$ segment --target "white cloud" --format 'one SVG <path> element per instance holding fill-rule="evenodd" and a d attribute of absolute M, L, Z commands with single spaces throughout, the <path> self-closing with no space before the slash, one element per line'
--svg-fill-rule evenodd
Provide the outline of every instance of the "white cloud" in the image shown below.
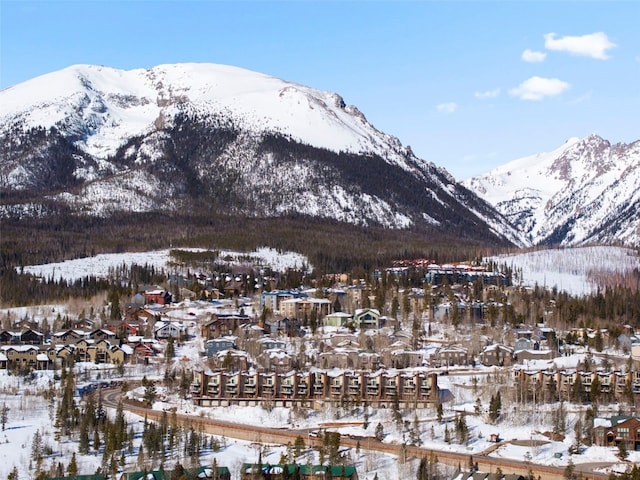
<path fill-rule="evenodd" d="M 608 59 L 607 50 L 612 49 L 618 45 L 610 41 L 605 33 L 601 32 L 595 33 L 579 36 L 567 36 L 556 38 L 556 33 L 549 33 L 544 35 L 545 41 L 545 46 L 548 50 L 561 51 L 569 53 L 573 55 L 586 56 L 603 60 Z"/>
<path fill-rule="evenodd" d="M 436 107 L 437 111 L 441 112 L 442 113 L 449 114 L 453 113 L 457 110 L 458 106 L 457 103 L 453 102 L 448 102 L 446 103 L 442 103 L 437 105 Z"/>
<path fill-rule="evenodd" d="M 499 96 L 501 91 L 499 87 L 495 89 L 486 91 L 476 91 L 474 94 L 475 98 L 483 100 L 484 99 L 495 98 Z"/>
<path fill-rule="evenodd" d="M 522 52 L 521 58 L 526 62 L 532 63 L 536 63 L 543 62 L 546 58 L 547 54 L 543 52 L 534 51 L 527 49 Z"/>
<path fill-rule="evenodd" d="M 516 87 L 509 91 L 510 95 L 517 97 L 523 100 L 537 101 L 549 96 L 559 95 L 570 88 L 570 84 L 561 80 L 554 78 L 546 78 L 535 76 L 526 80 Z"/>

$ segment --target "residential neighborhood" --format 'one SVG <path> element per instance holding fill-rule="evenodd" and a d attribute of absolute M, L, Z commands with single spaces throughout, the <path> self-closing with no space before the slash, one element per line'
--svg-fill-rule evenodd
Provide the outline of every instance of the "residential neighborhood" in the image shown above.
<path fill-rule="evenodd" d="M 640 398 L 640 366 L 634 353 L 640 342 L 632 327 L 614 330 L 583 326 L 561 327 L 557 303 L 542 296 L 536 316 L 519 315 L 516 305 L 537 292 L 512 284 L 511 277 L 466 264 L 439 265 L 425 260 L 399 263 L 373 273 L 371 281 L 338 276 L 321 285 L 279 288 L 268 278 L 260 278 L 250 293 L 242 277 L 231 271 L 215 285 L 212 274 L 197 272 L 169 276 L 166 282 L 143 285 L 88 315 L 84 313 L 75 318 L 57 313 L 46 321 L 5 314 L 0 333 L 0 368 L 17 376 L 30 372 L 61 372 L 82 364 L 82 378 L 89 380 L 76 390 L 83 401 L 105 388 L 119 388 L 132 370 L 143 373 L 144 397 L 136 401 L 152 406 L 179 386 L 182 404 L 198 410 L 204 418 L 229 409 L 302 412 L 307 419 L 331 410 L 338 418 L 352 411 L 353 422 L 365 429 L 368 416 L 392 412 L 404 445 L 419 448 L 427 436 L 449 445 L 447 425 L 462 421 L 460 415 L 501 419 L 507 408 L 495 410 L 495 399 L 524 408 L 557 404 L 598 406 L 581 431 L 579 445 L 592 445 L 619 451 L 640 449 L 640 440 L 633 435 L 640 430 L 634 408 Z M 250 463 L 207 477 L 200 471 L 197 478 L 373 478 L 357 471 L 363 466 L 345 453 L 337 465 L 310 465 L 289 454 L 290 462 Z M 441 467 L 441 478 L 467 478 L 504 479 L 529 478 L 515 473 L 499 475 Z M 472 409 L 455 410 L 459 387 L 477 396 Z M 477 434 L 476 442 L 501 445 L 499 434 Z M 146 478 L 168 479 L 171 473 L 158 470 L 147 472 Z M 108 376 L 105 382 L 90 381 L 92 367 Z M 416 277 L 415 265 L 419 265 L 421 287 L 412 286 L 409 278 Z M 469 434 L 456 434 L 460 446 L 470 442 Z M 615 415 L 608 409 L 609 405 L 629 406 Z M 344 437 L 367 440 L 361 431 Z M 135 473 L 122 472 L 120 478 L 138 478 Z M 161 375 L 151 382 L 145 379 L 153 372 Z M 150 384 L 162 394 L 148 393 Z M 182 474 L 188 479 L 194 467 Z M 165 404 L 165 412 L 176 408 Z M 580 446 L 569 449 L 576 454 Z"/>

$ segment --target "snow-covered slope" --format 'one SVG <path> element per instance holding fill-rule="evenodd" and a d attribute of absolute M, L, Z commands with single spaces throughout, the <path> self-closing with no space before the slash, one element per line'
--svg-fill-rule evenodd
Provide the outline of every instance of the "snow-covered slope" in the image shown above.
<path fill-rule="evenodd" d="M 496 210 L 456 182 L 445 170 L 417 157 L 395 137 L 376 130 L 356 107 L 346 105 L 341 96 L 235 67 L 207 64 L 179 64 L 127 71 L 98 66 L 76 65 L 0 91 L 0 194 L 0 216 L 43 214 L 62 209 L 71 213 L 106 216 L 116 212 L 223 210 L 228 213 L 256 216 L 304 215 L 358 224 L 402 228 L 423 225 L 465 238 L 519 242 L 516 232 Z"/>
<path fill-rule="evenodd" d="M 465 185 L 493 205 L 520 230 L 525 240 L 531 245 L 540 244 L 581 245 L 592 243 L 602 243 L 640 245 L 640 142 L 613 145 L 595 134 L 582 139 L 572 138 L 556 150 L 516 160 L 493 170 L 487 174 L 464 181 Z"/>
<path fill-rule="evenodd" d="M 5 129 L 19 122 L 23 128 L 56 126 L 65 133 L 77 135 L 77 146 L 92 156 L 104 159 L 114 155 L 119 147 L 128 139 L 161 129 L 187 103 L 196 112 L 208 115 L 221 115 L 233 119 L 235 127 L 257 133 L 282 132 L 294 139 L 312 146 L 337 151 L 376 153 L 403 166 L 406 153 L 398 140 L 375 129 L 354 106 L 347 106 L 339 95 L 314 89 L 236 67 L 210 64 L 170 64 L 147 70 L 141 69 L 126 71 L 100 66 L 77 65 L 24 82 L 3 91 L 0 107 L 0 123 Z"/>

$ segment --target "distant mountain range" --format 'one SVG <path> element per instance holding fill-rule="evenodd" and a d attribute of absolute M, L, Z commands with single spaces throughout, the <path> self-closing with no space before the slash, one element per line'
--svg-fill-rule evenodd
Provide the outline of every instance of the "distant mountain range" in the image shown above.
<path fill-rule="evenodd" d="M 493 205 L 521 232 L 523 242 L 530 244 L 564 245 L 611 244 L 640 245 L 640 140 L 630 144 L 611 144 L 595 134 L 582 139 L 572 138 L 556 150 L 516 160 L 499 167 L 484 175 L 467 180 L 462 183 Z"/>
<path fill-rule="evenodd" d="M 612 146 L 598 137 L 571 141 L 555 152 L 525 159 L 463 184 L 456 181 L 446 170 L 417 157 L 396 138 L 374 128 L 356 107 L 346 105 L 341 96 L 234 67 L 208 64 L 177 64 L 127 71 L 99 66 L 77 65 L 18 84 L 0 92 L 0 218 L 45 217 L 49 215 L 81 215 L 107 217 L 120 212 L 218 213 L 254 217 L 300 216 L 327 221 L 397 229 L 418 228 L 437 236 L 438 231 L 465 241 L 521 246 L 538 243 L 638 242 L 638 144 Z"/>

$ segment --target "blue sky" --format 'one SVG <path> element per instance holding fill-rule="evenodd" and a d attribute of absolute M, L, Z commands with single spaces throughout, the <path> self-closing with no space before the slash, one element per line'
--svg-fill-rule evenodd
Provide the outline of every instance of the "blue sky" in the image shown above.
<path fill-rule="evenodd" d="M 615 143 L 640 140 L 640 1 L 351 1 L 151 1 L 31 1 L 0 0 L 0 88 L 78 63 L 97 64 L 125 69 L 144 68 L 166 63 L 207 62 L 234 65 L 340 94 L 348 104 L 355 104 L 377 128 L 398 138 L 419 156 L 445 167 L 458 179 L 482 173 L 513 159 L 554 149 L 567 139 L 596 133 Z"/>

